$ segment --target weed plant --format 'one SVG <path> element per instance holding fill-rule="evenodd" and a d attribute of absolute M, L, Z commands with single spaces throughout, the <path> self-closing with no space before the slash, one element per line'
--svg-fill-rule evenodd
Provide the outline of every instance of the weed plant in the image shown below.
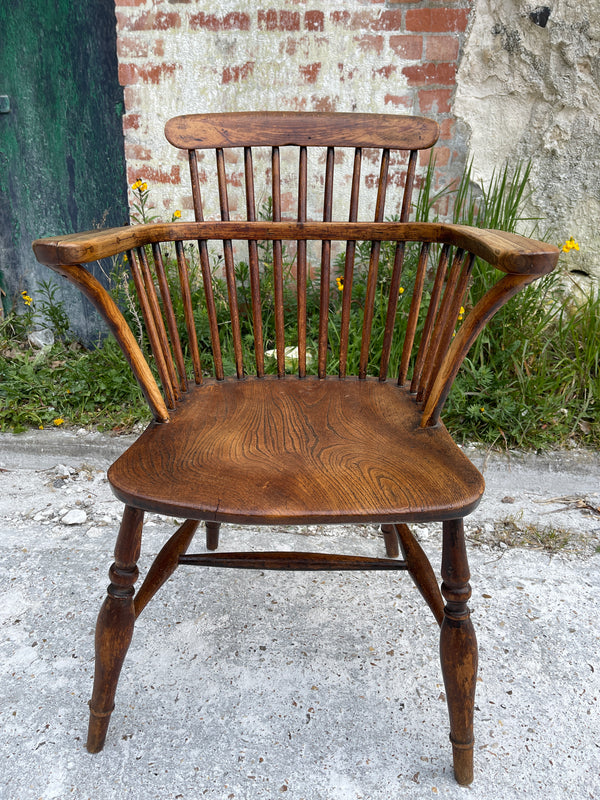
<path fill-rule="evenodd" d="M 579 444 L 599 446 L 600 344 L 600 297 L 597 289 L 578 306 L 564 298 L 558 273 L 537 281 L 514 298 L 491 321 L 470 352 L 456 380 L 444 412 L 444 422 L 458 439 L 506 447 L 540 448 Z M 19 305 L 0 322 L 0 430 L 19 431 L 31 426 L 82 425 L 124 430 L 149 419 L 147 408 L 122 354 L 111 336 L 89 351 L 69 339 L 68 320 L 51 284 L 47 284 L 39 309 L 32 308 L 33 301 L 24 291 Z M 440 203 L 450 201 L 450 219 L 457 223 L 536 235 L 538 220 L 525 217 L 522 211 L 528 192 L 529 166 L 502 169 L 482 191 L 475 186 L 468 166 L 457 186 L 434 192 L 435 163 L 431 162 L 416 200 L 416 220 L 433 221 Z M 357 244 L 347 367 L 349 375 L 357 371 L 370 244 Z M 382 245 L 373 324 L 369 374 L 377 374 L 382 347 L 394 245 Z M 227 288 L 220 255 L 212 254 L 213 283 L 225 372 L 235 374 L 232 331 L 228 318 Z M 275 348 L 273 244 L 259 243 L 264 350 Z M 190 244 L 188 252 L 194 313 L 204 371 L 212 371 L 209 323 L 196 253 Z M 251 314 L 250 271 L 246 259 L 235 259 L 245 371 L 251 374 L 255 368 Z M 418 247 L 408 244 L 398 300 L 397 329 L 390 361 L 390 376 L 397 372 L 418 255 Z M 125 261 L 114 260 L 111 289 L 141 345 L 147 351 L 139 311 Z M 337 252 L 330 291 L 328 373 L 336 374 L 338 367 L 344 255 Z M 296 285 L 294 253 L 283 247 L 286 346 L 296 346 Z M 319 278 L 310 276 L 307 284 L 308 328 L 308 373 L 316 372 L 319 293 Z M 489 265 L 476 261 L 466 306 L 470 308 L 501 275 Z M 34 322 L 42 320 L 55 331 L 56 345 L 36 352 L 27 345 L 27 334 Z M 134 216 L 149 221 L 149 187 L 139 180 L 134 185 Z M 177 264 L 168 247 L 164 259 L 170 283 L 177 284 Z M 176 315 L 183 320 L 178 292 L 172 292 Z M 276 371 L 275 357 L 266 358 L 266 371 Z M 260 215 L 271 218 L 271 204 L 266 202 Z M 311 263 L 319 263 L 320 253 L 315 248 Z M 182 328 L 181 339 L 187 351 L 186 331 Z"/>

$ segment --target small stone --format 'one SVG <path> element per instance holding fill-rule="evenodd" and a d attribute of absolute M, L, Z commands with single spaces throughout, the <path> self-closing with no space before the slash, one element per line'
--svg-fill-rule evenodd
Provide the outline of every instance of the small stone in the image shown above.
<path fill-rule="evenodd" d="M 86 512 L 81 509 L 72 509 L 63 516 L 61 520 L 62 524 L 67 525 L 81 525 L 87 521 L 87 516 Z"/>
<path fill-rule="evenodd" d="M 53 332 L 49 329 L 41 329 L 43 330 L 34 331 L 28 334 L 28 340 L 32 347 L 39 349 L 50 347 L 54 344 L 54 337 Z"/>
<path fill-rule="evenodd" d="M 97 538 L 103 535 L 103 531 L 98 527 L 94 526 L 89 528 L 86 535 L 90 538 Z"/>
<path fill-rule="evenodd" d="M 505 504 L 512 504 L 515 502 L 515 498 L 511 496 L 507 496 L 503 497 L 501 502 Z"/>

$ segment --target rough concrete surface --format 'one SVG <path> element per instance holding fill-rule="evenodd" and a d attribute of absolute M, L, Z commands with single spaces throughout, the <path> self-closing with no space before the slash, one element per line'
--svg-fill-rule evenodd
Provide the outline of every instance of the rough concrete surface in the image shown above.
<path fill-rule="evenodd" d="M 383 573 L 260 573 L 181 568 L 142 614 L 126 660 L 105 751 L 93 757 L 83 749 L 93 668 L 93 629 L 106 584 L 121 506 L 111 495 L 104 470 L 129 440 L 60 431 L 38 431 L 19 436 L 0 435 L 0 506 L 3 545 L 0 557 L 0 799 L 15 800 L 62 798 L 217 798 L 364 799 L 415 798 L 600 798 L 600 626 L 599 603 L 600 486 L 597 454 L 568 453 L 539 456 L 469 454 L 484 471 L 488 487 L 483 503 L 468 523 L 473 593 L 471 605 L 480 647 L 480 668 L 477 692 L 475 781 L 470 789 L 458 787 L 452 778 L 447 713 L 438 656 L 436 624 L 407 575 Z M 286 529 L 275 539 L 267 529 L 249 530 L 228 525 L 222 535 L 228 549 L 244 547 L 335 549 L 374 554 L 383 552 L 382 540 L 372 527 Z M 174 527 L 170 520 L 148 517 L 140 566 L 141 575 Z M 417 535 L 437 568 L 441 556 L 439 528 L 417 525 Z M 514 538 L 564 544 L 560 553 L 499 543 L 505 529 Z"/>

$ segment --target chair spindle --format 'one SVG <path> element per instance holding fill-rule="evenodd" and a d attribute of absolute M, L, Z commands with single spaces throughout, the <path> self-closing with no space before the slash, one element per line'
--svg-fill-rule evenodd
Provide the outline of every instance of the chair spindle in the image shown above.
<path fill-rule="evenodd" d="M 320 295 L 319 328 L 318 357 L 318 376 L 323 379 L 326 375 L 327 363 L 330 284 L 331 240 L 326 239 L 322 241 L 321 256 Z M 323 222 L 330 222 L 332 218 L 333 188 L 335 152 L 333 147 L 328 147 L 326 157 L 326 167 L 324 193 Z"/>
<path fill-rule="evenodd" d="M 340 348 L 339 377 L 345 377 L 347 368 L 347 359 L 349 336 L 349 330 L 356 245 L 355 241 L 349 240 L 346 245 L 342 297 L 342 308 L 340 338 Z M 349 222 L 356 222 L 358 218 L 358 211 L 362 156 L 362 148 L 355 148 L 350 200 L 349 217 Z"/>
<path fill-rule="evenodd" d="M 152 248 L 155 271 L 158 281 L 169 337 L 177 371 L 179 378 L 179 385 L 181 392 L 187 392 L 187 384 L 186 371 L 182 349 L 178 331 L 176 318 L 173 307 L 171 295 L 165 270 L 161 250 L 159 245 L 155 243 Z"/>
<path fill-rule="evenodd" d="M 430 247 L 429 243 L 424 243 L 421 247 L 417 268 L 408 318 L 399 370 L 398 384 L 403 385 L 406 380 L 417 328 L 422 299 L 426 271 Z"/>
<path fill-rule="evenodd" d="M 255 362 L 258 377 L 264 376 L 264 351 L 260 286 L 260 276 L 258 254 L 258 246 L 255 240 L 248 240 L 252 313 L 254 336 Z M 256 221 L 256 207 L 254 185 L 254 176 L 252 152 L 251 147 L 244 147 L 244 154 L 245 184 L 246 190 L 246 211 L 248 221 Z"/>
<path fill-rule="evenodd" d="M 188 336 L 189 346 L 193 366 L 194 378 L 196 384 L 202 384 L 202 371 L 199 353 L 196 330 L 193 313 L 193 308 L 190 289 L 189 278 L 189 272 L 185 256 L 183 243 L 178 240 L 175 244 L 182 300 L 186 327 Z"/>
<path fill-rule="evenodd" d="M 277 371 L 278 377 L 285 377 L 285 345 L 283 299 L 283 277 L 282 254 L 282 240 L 274 240 L 273 245 L 273 259 L 275 306 L 275 330 L 277 361 Z M 272 147 L 272 187 L 273 221 L 281 222 L 281 185 L 280 162 L 280 152 L 279 147 Z"/>
<path fill-rule="evenodd" d="M 243 352 L 242 348 L 235 268 L 232 241 L 228 239 L 223 239 L 223 249 L 231 326 L 237 377 L 241 379 L 244 375 Z M 224 153 L 222 148 L 216 148 L 218 184 L 221 216 L 222 221 L 229 221 L 229 206 L 227 192 L 227 182 L 224 159 Z"/>
<path fill-rule="evenodd" d="M 298 373 L 301 378 L 306 377 L 307 298 L 307 245 L 306 240 L 298 240 L 297 245 L 297 325 L 298 347 Z M 307 148 L 303 145 L 299 150 L 298 212 L 298 222 L 306 222 L 307 216 Z"/>
<path fill-rule="evenodd" d="M 421 336 L 412 377 L 410 391 L 418 396 L 422 383 L 422 377 L 432 335 L 450 254 L 450 245 L 444 245 L 440 253 L 433 286 L 423 329 Z"/>
<path fill-rule="evenodd" d="M 160 340 L 155 319 L 150 303 L 138 258 L 141 263 L 140 248 L 136 253 L 129 251 L 128 255 L 131 271 L 147 331 L 151 349 L 156 363 L 167 406 L 171 409 L 175 408 L 176 399 L 170 379 L 166 362 Z"/>

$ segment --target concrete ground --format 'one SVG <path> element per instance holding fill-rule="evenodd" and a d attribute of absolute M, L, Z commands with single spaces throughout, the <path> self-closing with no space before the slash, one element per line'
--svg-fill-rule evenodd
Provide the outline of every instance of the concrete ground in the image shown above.
<path fill-rule="evenodd" d="M 436 624 L 407 575 L 386 573 L 267 573 L 181 568 L 142 614 L 126 661 L 105 750 L 94 757 L 83 750 L 93 669 L 93 628 L 106 585 L 121 505 L 111 497 L 104 470 L 129 440 L 82 432 L 36 431 L 18 436 L 0 434 L 0 628 L 0 797 L 6 800 L 144 798 L 272 798 L 341 800 L 439 797 L 508 800 L 512 798 L 600 798 L 600 553 L 600 487 L 598 454 L 568 453 L 539 456 L 469 454 L 485 474 L 488 488 L 482 505 L 468 520 L 473 593 L 471 605 L 480 648 L 476 720 L 475 782 L 468 790 L 453 783 L 445 699 L 438 657 Z M 330 549 L 382 555 L 384 545 L 373 527 L 285 529 L 277 538 L 267 529 L 249 530 L 230 526 L 222 533 L 227 549 L 246 547 Z M 173 528 L 172 520 L 148 517 L 140 569 L 142 574 Z M 436 526 L 416 526 L 417 535 L 436 568 L 440 559 L 440 532 Z"/>

